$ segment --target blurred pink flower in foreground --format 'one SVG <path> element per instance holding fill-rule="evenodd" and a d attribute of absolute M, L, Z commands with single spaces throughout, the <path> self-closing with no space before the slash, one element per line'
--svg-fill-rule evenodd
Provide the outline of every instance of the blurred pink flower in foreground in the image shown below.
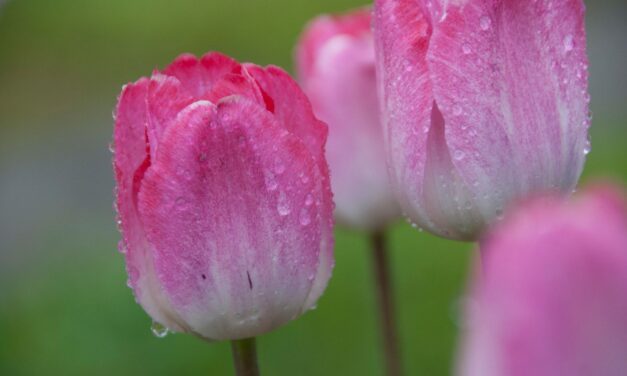
<path fill-rule="evenodd" d="M 418 225 L 440 236 L 462 240 L 476 240 L 481 233 L 513 200 L 543 191 L 570 193 L 578 181 L 589 147 L 587 131 L 589 125 L 587 60 L 583 0 L 550 0 L 524 1 L 502 0 L 377 0 L 375 12 L 375 45 L 377 53 L 377 71 L 382 102 L 387 150 L 392 182 L 404 211 Z"/>
<path fill-rule="evenodd" d="M 327 146 L 327 156 L 330 168 L 338 221 L 346 225 L 367 230 L 380 229 L 399 216 L 400 212 L 390 185 L 386 167 L 382 128 L 380 122 L 375 72 L 375 59 L 373 38 L 370 26 L 370 9 L 361 9 L 345 15 L 335 16 L 320 16 L 309 24 L 300 41 L 297 50 L 297 66 L 303 89 L 310 98 L 316 115 L 329 125 L 329 138 Z"/>
<path fill-rule="evenodd" d="M 476 274 L 468 311 L 467 330 L 457 374 L 468 376 L 543 376 L 570 375 L 618 376 L 627 374 L 627 207 L 619 192 L 607 187 L 592 190 L 569 202 L 557 199 L 542 199 L 532 202 L 516 211 L 490 234 L 484 245 L 484 272 Z"/>
<path fill-rule="evenodd" d="M 125 254 L 130 284 L 138 301 L 153 319 L 171 330 L 189 332 L 211 340 L 238 339 L 255 336 L 278 327 L 313 307 L 325 288 L 332 271 L 332 199 L 324 150 L 327 133 L 326 126 L 314 117 L 309 102 L 293 80 L 281 69 L 239 63 L 223 55 L 211 53 L 199 59 L 189 55 L 182 55 L 163 71 L 124 87 L 117 108 L 114 135 L 115 152 L 114 163 L 117 186 L 117 205 L 122 235 L 121 250 Z"/>

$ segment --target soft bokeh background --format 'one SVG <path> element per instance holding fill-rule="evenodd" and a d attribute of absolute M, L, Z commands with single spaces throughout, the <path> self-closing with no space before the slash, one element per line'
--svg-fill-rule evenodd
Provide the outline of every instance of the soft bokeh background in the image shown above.
<path fill-rule="evenodd" d="M 47 375 L 228 374 L 232 372 L 228 343 L 208 344 L 188 335 L 172 335 L 160 340 L 151 335 L 149 318 L 134 301 L 125 281 L 123 258 L 116 250 L 118 235 L 113 221 L 111 159 L 108 149 L 112 130 L 111 113 L 122 85 L 167 64 L 182 51 L 199 54 L 216 49 L 242 60 L 276 64 L 291 70 L 293 45 L 304 23 L 318 13 L 347 10 L 365 2 L 352 0 L 73 0 L 9 0 L 0 11 L 0 375 Z M 363 236 L 338 229 L 335 274 L 316 311 L 260 339 L 260 362 L 266 375 L 380 375 L 383 361 L 378 350 L 367 243 Z M 412 375 L 445 375 L 450 371 L 458 329 L 458 305 L 472 254 L 470 245 L 436 239 L 399 222 L 390 234 L 405 365 Z M 583 178 L 584 182 L 601 175 L 624 183 L 627 179 L 626 123 L 627 115 L 627 4 L 622 0 L 588 0 L 589 47 L 594 118 L 592 134 L 593 146 Z"/>

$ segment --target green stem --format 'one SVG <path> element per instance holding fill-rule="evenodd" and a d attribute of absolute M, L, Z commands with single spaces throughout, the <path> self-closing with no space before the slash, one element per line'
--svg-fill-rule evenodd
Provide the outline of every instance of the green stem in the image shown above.
<path fill-rule="evenodd" d="M 231 341 L 231 345 L 235 370 L 237 376 L 259 376 L 260 374 L 257 361 L 256 345 L 254 337 L 245 339 Z"/>
<path fill-rule="evenodd" d="M 388 376 L 398 376 L 402 375 L 402 368 L 395 319 L 395 315 L 392 284 L 389 266 L 389 253 L 386 247 L 385 234 L 382 230 L 371 233 L 371 239 L 373 250 L 373 260 L 379 312 L 385 357 L 386 367 Z"/>

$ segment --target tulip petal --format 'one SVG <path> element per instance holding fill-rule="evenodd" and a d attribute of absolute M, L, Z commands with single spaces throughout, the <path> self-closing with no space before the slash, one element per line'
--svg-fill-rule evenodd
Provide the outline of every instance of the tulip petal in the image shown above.
<path fill-rule="evenodd" d="M 327 185 L 321 183 L 320 168 L 305 144 L 287 130 L 263 107 L 245 97 L 233 96 L 215 105 L 205 101 L 196 102 L 185 109 L 164 135 L 157 159 L 145 176 L 140 195 L 140 213 L 154 251 L 154 260 L 158 278 L 180 314 L 196 333 L 208 339 L 228 339 L 249 337 L 268 331 L 298 315 L 312 304 L 310 297 L 327 284 L 331 261 L 320 259 L 320 252 L 331 254 L 331 224 L 324 212 L 330 204 Z"/>
<path fill-rule="evenodd" d="M 339 16 L 320 16 L 310 23 L 298 44 L 297 62 L 300 83 L 311 102 L 317 117 L 328 124 L 330 130 L 326 150 L 332 176 L 331 180 L 336 205 L 335 214 L 339 222 L 350 227 L 371 231 L 383 228 L 401 214 L 388 178 L 376 84 L 374 45 L 370 25 L 370 9 L 362 9 Z"/>
<path fill-rule="evenodd" d="M 155 282 L 155 278 L 151 252 L 138 216 L 137 203 L 137 196 L 140 189 L 141 178 L 150 164 L 150 157 L 148 153 L 148 142 L 146 138 L 146 125 L 148 118 L 146 102 L 149 94 L 151 83 L 148 79 L 142 79 L 133 84 L 126 85 L 119 99 L 115 117 L 114 140 L 115 149 L 114 160 L 115 177 L 117 182 L 116 203 L 119 224 L 123 238 L 120 244 L 120 251 L 125 254 L 129 283 L 139 304 L 156 320 L 174 330 L 183 331 L 185 327 L 174 312 L 168 300 Z"/>
<path fill-rule="evenodd" d="M 554 190 L 569 192 L 574 188 L 582 169 L 588 124 L 585 37 L 583 18 L 584 7 L 581 0 L 539 1 L 495 1 L 469 0 L 457 2 L 440 2 L 440 12 L 432 11 L 433 32 L 427 58 L 434 98 L 444 118 L 446 139 L 454 165 L 466 187 L 477 195 L 488 193 L 496 199 L 480 200 L 482 214 L 487 218 L 493 217 L 510 200 L 538 190 Z"/>
<path fill-rule="evenodd" d="M 192 97 L 201 97 L 210 92 L 215 84 L 224 76 L 230 73 L 239 73 L 241 69 L 241 65 L 231 58 L 216 52 L 212 52 L 206 54 L 199 59 L 190 54 L 184 54 L 179 57 L 162 72 L 166 75 L 176 77 Z"/>
<path fill-rule="evenodd" d="M 298 77 L 308 77 L 312 75 L 317 61 L 320 49 L 332 38 L 338 35 L 344 35 L 354 37 L 358 37 L 370 33 L 371 13 L 369 9 L 365 8 L 342 16 L 322 16 L 317 18 L 306 27 L 307 30 L 299 44 L 298 54 Z"/>
<path fill-rule="evenodd" d="M 291 77 L 280 68 L 272 66 L 263 68 L 250 64 L 245 64 L 245 68 L 256 81 L 262 91 L 274 100 L 274 112 L 280 123 L 284 125 L 288 131 L 294 134 L 305 142 L 314 157 L 324 161 L 324 148 L 327 138 L 327 126 L 315 117 L 309 100 Z"/>
<path fill-rule="evenodd" d="M 473 289 L 467 310 L 468 317 L 466 334 L 458 367 L 457 375 L 484 376 L 622 375 L 627 367 L 627 254 L 627 206 L 617 190 L 604 187 L 589 191 L 572 201 L 550 198 L 537 199 L 518 208 L 492 231 L 482 245 L 483 272 L 475 276 Z"/>
<path fill-rule="evenodd" d="M 431 126 L 434 100 L 432 94 L 432 86 L 426 61 L 431 31 L 429 16 L 416 0 L 377 0 L 375 4 L 375 41 L 377 57 L 377 77 L 380 95 L 383 99 L 382 106 L 384 134 L 388 157 L 391 183 L 395 188 L 401 206 L 409 217 L 418 222 L 418 225 L 436 233 L 443 232 L 429 217 L 425 205 L 424 192 L 425 168 L 427 156 L 427 140 Z"/>

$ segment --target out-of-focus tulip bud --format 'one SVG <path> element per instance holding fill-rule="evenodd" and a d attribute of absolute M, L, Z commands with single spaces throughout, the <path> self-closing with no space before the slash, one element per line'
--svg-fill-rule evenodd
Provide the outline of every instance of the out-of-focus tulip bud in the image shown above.
<path fill-rule="evenodd" d="M 610 188 L 597 188 L 571 203 L 556 199 L 542 199 L 521 207 L 489 234 L 483 249 L 484 273 L 477 273 L 472 294 L 467 306 L 467 330 L 457 374 L 467 376 L 551 376 L 558 375 L 581 376 L 623 376 L 627 368 L 627 207 L 621 195 Z"/>
<path fill-rule="evenodd" d="M 419 226 L 437 235 L 458 240 L 474 240 L 513 200 L 544 191 L 570 193 L 578 182 L 589 147 L 587 132 L 589 126 L 587 57 L 585 47 L 584 3 L 580 0 L 507 1 L 503 0 L 377 0 L 375 12 L 375 46 L 377 54 L 377 72 L 382 103 L 387 153 L 392 182 L 404 211 Z"/>
<path fill-rule="evenodd" d="M 114 164 L 117 187 L 117 206 L 122 235 L 121 250 L 125 253 L 130 285 L 138 301 L 153 319 L 173 331 L 189 332 L 210 340 L 239 339 L 259 335 L 290 321 L 314 306 L 330 278 L 333 263 L 332 198 L 324 150 L 328 128 L 314 117 L 310 104 L 295 82 L 281 69 L 239 63 L 223 55 L 211 52 L 200 59 L 187 55 L 181 56 L 163 71 L 124 87 L 117 106 L 114 136 Z"/>
<path fill-rule="evenodd" d="M 329 138 L 327 146 L 327 157 L 330 167 L 337 217 L 340 222 L 348 226 L 368 230 L 380 229 L 401 214 L 389 182 L 386 164 L 376 85 L 374 44 L 370 24 L 371 15 L 369 9 L 361 9 L 342 16 L 320 16 L 309 24 L 298 45 L 296 59 L 300 82 L 311 101 L 316 115 L 329 125 Z"/>

